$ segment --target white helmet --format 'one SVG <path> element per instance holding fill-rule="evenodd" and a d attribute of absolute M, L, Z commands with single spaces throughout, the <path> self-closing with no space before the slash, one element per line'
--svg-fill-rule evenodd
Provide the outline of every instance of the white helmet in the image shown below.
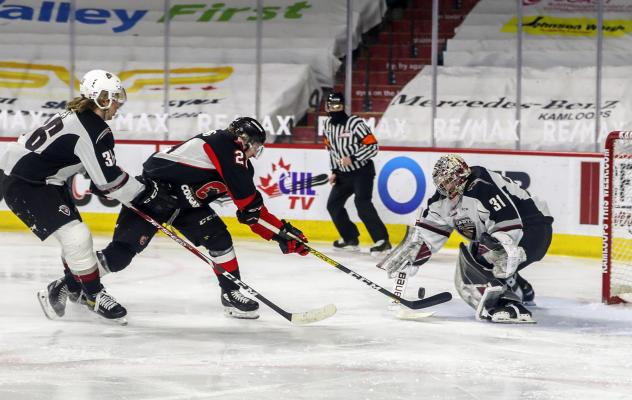
<path fill-rule="evenodd" d="M 80 84 L 80 93 L 84 98 L 92 99 L 97 106 L 102 110 L 106 110 L 110 108 L 113 100 L 122 105 L 126 100 L 126 92 L 122 85 L 120 78 L 116 75 L 106 71 L 97 69 L 87 72 L 83 77 Z M 109 104 L 102 106 L 98 103 L 97 99 L 101 96 L 104 91 Z"/>

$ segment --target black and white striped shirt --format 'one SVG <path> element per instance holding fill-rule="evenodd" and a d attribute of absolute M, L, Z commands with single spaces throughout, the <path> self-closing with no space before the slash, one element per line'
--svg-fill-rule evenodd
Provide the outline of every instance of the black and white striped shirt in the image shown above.
<path fill-rule="evenodd" d="M 332 171 L 350 172 L 358 169 L 366 165 L 371 158 L 377 155 L 378 151 L 378 145 L 375 137 L 362 119 L 352 115 L 347 120 L 345 124 L 331 124 L 331 117 L 324 122 L 325 144 L 329 152 L 330 160 L 330 167 Z M 348 166 L 343 166 L 341 160 L 344 157 L 351 157 L 353 163 Z"/>

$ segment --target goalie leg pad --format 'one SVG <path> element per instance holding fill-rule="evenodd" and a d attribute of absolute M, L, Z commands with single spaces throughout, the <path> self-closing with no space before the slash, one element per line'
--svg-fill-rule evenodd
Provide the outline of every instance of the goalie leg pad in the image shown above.
<path fill-rule="evenodd" d="M 457 266 L 455 272 L 455 287 L 461 298 L 474 309 L 477 310 L 484 294 L 487 289 L 490 282 L 494 282 L 496 286 L 503 286 L 493 275 L 491 268 L 488 268 L 477 261 L 473 255 L 477 253 L 477 243 L 471 242 L 469 248 L 462 243 L 460 245 L 460 252 L 457 261 Z"/>

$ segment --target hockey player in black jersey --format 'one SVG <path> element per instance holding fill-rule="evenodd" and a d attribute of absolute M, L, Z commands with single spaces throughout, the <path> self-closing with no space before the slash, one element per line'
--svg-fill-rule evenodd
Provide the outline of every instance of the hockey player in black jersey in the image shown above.
<path fill-rule="evenodd" d="M 139 208 L 160 223 L 168 222 L 197 246 L 202 246 L 207 249 L 214 263 L 238 278 L 240 274 L 231 236 L 223 222 L 208 204 L 228 193 L 238 209 L 237 216 L 240 222 L 249 225 L 251 230 L 265 239 L 277 241 L 283 253 L 309 254 L 299 241 L 283 239 L 257 223 L 261 219 L 306 241 L 302 232 L 286 221 L 278 219 L 268 211 L 253 182 L 254 170 L 249 158 L 260 155 L 265 141 L 265 131 L 256 119 L 242 117 L 233 121 L 226 130 L 219 130 L 202 133 L 168 150 L 155 153 L 143 165 L 143 177 L 170 189 L 169 193 L 177 200 L 175 205 L 167 204 L 162 209 L 152 209 L 140 204 Z M 111 243 L 97 254 L 102 274 L 120 271 L 129 265 L 135 255 L 144 250 L 156 232 L 156 228 L 126 207 L 122 207 Z M 224 307 L 226 315 L 238 318 L 254 319 L 258 317 L 258 303 L 241 294 L 237 285 L 216 271 L 221 289 L 221 302 Z M 79 287 L 70 279 L 65 280 L 71 294 L 76 298 Z"/>
<path fill-rule="evenodd" d="M 93 311 L 106 318 L 123 321 L 127 310 L 107 293 L 101 284 L 91 235 L 72 200 L 66 180 L 77 173 L 87 172 L 94 187 L 111 197 L 125 203 L 144 204 L 147 208 L 163 195 L 152 185 L 146 185 L 128 175 L 116 165 L 113 134 L 105 121 L 112 119 L 127 98 L 119 78 L 114 74 L 101 70 L 92 70 L 85 74 L 80 84 L 80 96 L 70 101 L 66 111 L 53 117 L 42 127 L 31 133 L 22 135 L 17 142 L 10 144 L 0 160 L 0 168 L 6 176 L 3 180 L 2 192 L 8 206 L 42 241 L 51 235 L 60 243 L 62 260 L 66 266 L 65 273 L 84 293 L 83 302 Z M 64 314 L 67 288 L 63 279 L 52 282 L 45 290 L 38 293 L 38 298 L 47 317 L 51 318 L 60 317 Z"/>
<path fill-rule="evenodd" d="M 464 300 L 475 309 L 478 319 L 504 323 L 534 323 L 531 313 L 525 306 L 534 303 L 534 289 L 518 272 L 544 257 L 551 242 L 553 221 L 546 203 L 533 196 L 513 181 L 481 166 L 469 167 L 460 155 L 448 154 L 439 159 L 433 168 L 433 178 L 437 191 L 428 201 L 427 206 L 421 209 L 412 233 L 387 257 L 377 266 L 386 270 L 391 279 L 400 271 L 407 270 L 411 276 L 444 245 L 451 233 L 455 229 L 470 242 L 468 246 L 461 244 L 455 278 L 456 289 Z"/>

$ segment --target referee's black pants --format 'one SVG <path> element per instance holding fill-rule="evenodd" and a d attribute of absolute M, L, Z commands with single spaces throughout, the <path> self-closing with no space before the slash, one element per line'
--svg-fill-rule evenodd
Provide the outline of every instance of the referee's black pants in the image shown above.
<path fill-rule="evenodd" d="M 333 186 L 328 199 L 327 208 L 332 220 L 341 236 L 346 241 L 350 241 L 359 237 L 359 231 L 355 224 L 351 221 L 347 212 L 344 206 L 346 201 L 351 195 L 355 195 L 354 201 L 358 215 L 366 227 L 373 241 L 376 242 L 383 239 L 388 241 L 388 233 L 385 226 L 372 203 L 373 186 L 375 175 L 375 168 L 373 162 L 369 160 L 369 163 L 357 170 L 349 172 L 340 172 L 336 173 L 336 180 Z"/>

